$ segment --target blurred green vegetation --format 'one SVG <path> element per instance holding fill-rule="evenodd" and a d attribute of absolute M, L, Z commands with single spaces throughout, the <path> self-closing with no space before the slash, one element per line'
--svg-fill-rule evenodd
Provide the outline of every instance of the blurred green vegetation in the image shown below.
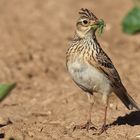
<path fill-rule="evenodd" d="M 124 32 L 130 34 L 134 34 L 140 32 L 140 0 L 133 0 L 133 1 L 135 5 L 127 14 L 124 18 L 122 22 L 122 28 Z"/>
<path fill-rule="evenodd" d="M 8 96 L 12 89 L 14 89 L 16 87 L 16 83 L 12 83 L 10 84 L 0 84 L 0 102 L 6 98 Z"/>
<path fill-rule="evenodd" d="M 15 138 L 11 137 L 7 140 L 17 140 Z"/>

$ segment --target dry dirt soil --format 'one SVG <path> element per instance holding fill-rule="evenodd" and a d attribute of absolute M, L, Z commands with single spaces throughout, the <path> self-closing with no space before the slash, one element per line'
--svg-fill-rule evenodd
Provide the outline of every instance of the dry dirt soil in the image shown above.
<path fill-rule="evenodd" d="M 128 0 L 105 0 L 34 0 L 1 0 L 0 3 L 0 82 L 17 82 L 17 88 L 13 90 L 12 94 L 0 104 L 0 139 L 8 140 L 11 136 L 17 140 L 119 140 L 133 140 L 140 139 L 140 113 L 137 111 L 128 111 L 116 96 L 113 93 L 110 99 L 110 106 L 108 112 L 107 122 L 111 127 L 107 130 L 107 134 L 103 134 L 99 136 L 93 135 L 93 131 L 86 132 L 86 130 L 76 130 L 73 132 L 71 128 L 76 124 L 78 124 L 86 122 L 87 112 L 89 105 L 86 94 L 73 83 L 66 69 L 65 62 L 65 53 L 67 49 L 69 41 L 73 36 L 75 27 L 75 23 L 78 17 L 78 10 L 83 7 L 91 9 L 99 17 L 104 19 L 107 25 L 104 34 L 100 37 L 98 37 L 103 48 L 111 58 L 118 70 L 124 84 L 131 95 L 139 104 L 140 102 L 140 40 L 140 36 L 139 34 L 132 36 L 124 34 L 121 30 L 121 25 L 122 19 L 125 15 L 133 6 L 132 2 Z M 98 98 L 96 101 L 92 114 L 92 119 L 93 123 L 100 127 L 102 123 L 104 111 L 103 112 L 104 107 Z M 11 123 L 4 126 L 4 123 L 9 119 Z"/>

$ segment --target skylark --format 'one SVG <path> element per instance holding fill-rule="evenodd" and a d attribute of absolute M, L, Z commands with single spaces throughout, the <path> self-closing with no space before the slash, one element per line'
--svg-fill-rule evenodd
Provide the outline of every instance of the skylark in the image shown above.
<path fill-rule="evenodd" d="M 139 106 L 137 104 L 128 93 L 126 89 L 122 83 L 120 77 L 111 60 L 108 56 L 103 50 L 98 42 L 95 34 L 102 22 L 102 20 L 97 18 L 92 12 L 87 9 L 81 9 L 80 13 L 79 11 L 80 16 L 76 24 L 76 28 L 75 35 L 68 50 L 66 54 L 66 62 L 67 68 L 73 80 L 80 88 L 86 92 L 89 98 L 90 104 L 87 123 L 85 125 L 81 125 L 80 128 L 86 128 L 88 131 L 91 127 L 95 129 L 91 121 L 91 112 L 94 102 L 94 92 L 98 93 L 102 95 L 102 100 L 104 104 L 105 108 L 105 112 L 103 125 L 100 130 L 99 133 L 100 134 L 106 131 L 106 119 L 108 103 L 109 95 L 113 92 L 116 94 L 119 99 L 123 102 L 126 107 L 130 110 L 134 108 L 138 110 L 140 110 Z"/>

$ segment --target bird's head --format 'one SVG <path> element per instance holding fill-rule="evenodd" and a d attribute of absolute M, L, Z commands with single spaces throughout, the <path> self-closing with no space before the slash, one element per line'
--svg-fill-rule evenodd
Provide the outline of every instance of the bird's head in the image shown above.
<path fill-rule="evenodd" d="M 89 33 L 94 33 L 98 30 L 97 29 L 101 30 L 102 33 L 103 28 L 105 25 L 103 20 L 102 19 L 98 19 L 92 12 L 87 9 L 83 9 L 83 7 L 80 12 L 79 11 L 80 17 L 77 22 L 76 27 L 76 31 L 77 35 L 81 38 L 85 37 L 85 35 L 87 35 Z"/>

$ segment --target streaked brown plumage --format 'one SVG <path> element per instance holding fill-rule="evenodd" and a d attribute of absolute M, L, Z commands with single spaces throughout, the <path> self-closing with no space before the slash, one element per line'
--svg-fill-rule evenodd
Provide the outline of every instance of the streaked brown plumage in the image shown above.
<path fill-rule="evenodd" d="M 103 127 L 102 127 L 100 132 L 98 133 L 100 134 L 106 130 L 106 116 L 108 103 L 108 99 L 111 92 L 114 92 L 129 110 L 135 108 L 139 110 L 140 110 L 139 106 L 137 104 L 127 92 L 121 81 L 120 77 L 112 62 L 105 52 L 103 50 L 97 40 L 96 37 L 95 33 L 98 28 L 97 23 L 100 21 L 93 13 L 86 9 L 81 9 L 80 13 L 80 17 L 77 22 L 76 26 L 76 30 L 74 38 L 66 54 L 66 60 L 67 68 L 74 82 L 88 94 L 90 102 L 90 108 L 87 122 L 83 127 L 87 129 L 87 130 L 90 129 L 91 125 L 92 125 L 91 120 L 91 113 L 92 107 L 94 103 L 93 98 L 94 93 L 97 92 L 103 96 L 103 101 L 105 105 L 105 114 Z M 94 128 L 96 127 L 91 127 Z"/>

